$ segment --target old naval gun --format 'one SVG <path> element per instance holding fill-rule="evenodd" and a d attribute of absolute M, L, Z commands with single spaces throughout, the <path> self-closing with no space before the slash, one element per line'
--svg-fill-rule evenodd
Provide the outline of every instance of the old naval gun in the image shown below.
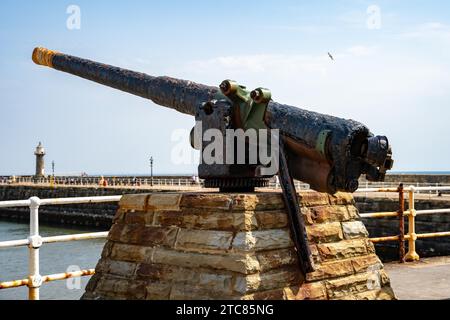
<path fill-rule="evenodd" d="M 264 187 L 270 177 L 277 175 L 283 191 L 283 196 L 289 218 L 292 236 L 296 249 L 301 270 L 306 273 L 314 270 L 303 219 L 300 212 L 294 179 L 307 183 L 316 191 L 333 194 L 339 191 L 348 192 L 356 192 L 360 175 L 365 175 L 368 181 L 383 181 L 387 171 L 393 168 L 392 152 L 387 137 L 373 135 L 366 126 L 358 122 L 318 113 L 279 103 L 272 100 L 271 92 L 264 88 L 250 90 L 234 81 L 224 80 L 219 87 L 210 86 L 163 76 L 157 77 L 104 64 L 42 48 L 35 48 L 32 55 L 33 62 L 148 99 L 159 105 L 170 108 L 195 117 L 196 125 L 191 134 L 191 145 L 195 148 L 201 150 L 201 162 L 198 169 L 200 178 L 204 179 L 204 186 L 208 188 L 218 188 L 223 192 L 253 191 L 255 187 Z M 227 144 L 220 150 L 214 150 L 215 156 L 219 153 L 228 161 L 208 161 L 204 153 L 208 147 L 201 135 L 209 129 L 214 129 L 222 135 L 224 142 L 231 130 L 243 132 L 243 138 L 237 135 L 232 138 L 243 141 L 246 148 L 243 156 L 237 152 L 235 143 Z M 250 155 L 249 149 L 256 144 L 256 149 L 269 149 L 272 155 L 269 162 L 263 158 L 258 150 L 256 159 Z M 259 135 L 253 144 L 246 133 L 252 131 L 269 133 L 265 142 Z M 276 171 L 266 170 L 276 162 Z"/>

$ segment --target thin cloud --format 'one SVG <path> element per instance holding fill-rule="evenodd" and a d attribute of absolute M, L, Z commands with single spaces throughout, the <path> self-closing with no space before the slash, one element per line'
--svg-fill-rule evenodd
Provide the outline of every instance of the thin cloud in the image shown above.
<path fill-rule="evenodd" d="M 417 26 L 412 30 L 399 34 L 399 37 L 409 39 L 436 39 L 450 41 L 450 25 L 445 24 L 438 22 L 431 22 L 427 23 L 421 24 Z"/>

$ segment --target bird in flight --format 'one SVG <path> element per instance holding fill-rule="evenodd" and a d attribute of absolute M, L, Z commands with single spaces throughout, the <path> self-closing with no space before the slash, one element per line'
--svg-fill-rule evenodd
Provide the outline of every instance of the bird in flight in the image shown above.
<path fill-rule="evenodd" d="M 334 61 L 334 57 L 332 56 L 330 52 L 328 52 L 328 55 L 332 61 Z"/>

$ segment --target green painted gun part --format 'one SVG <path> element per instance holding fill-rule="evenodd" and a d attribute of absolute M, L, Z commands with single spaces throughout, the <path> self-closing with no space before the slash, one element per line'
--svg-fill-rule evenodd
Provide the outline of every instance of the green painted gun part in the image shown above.
<path fill-rule="evenodd" d="M 329 130 L 324 130 L 320 132 L 319 135 L 317 139 L 316 149 L 325 159 L 326 157 L 326 143 L 328 138 L 331 134 L 331 131 Z"/>

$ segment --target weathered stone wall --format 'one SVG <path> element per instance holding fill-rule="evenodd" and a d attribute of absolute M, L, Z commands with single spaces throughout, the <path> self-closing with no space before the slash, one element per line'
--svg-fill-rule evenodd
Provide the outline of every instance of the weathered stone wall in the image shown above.
<path fill-rule="evenodd" d="M 113 217 L 117 210 L 119 204 L 113 203 L 103 203 L 99 204 L 86 204 L 54 206 L 43 206 L 39 209 L 41 221 L 58 224 L 96 227 L 109 229 L 111 225 Z M 0 201 L 29 199 L 31 197 L 36 196 L 42 199 L 55 198 L 99 196 L 117 195 L 144 192 L 149 192 L 142 190 L 138 190 L 130 188 L 103 188 L 81 187 L 70 187 L 60 186 L 56 188 L 34 186 L 0 185 Z M 29 220 L 29 208 L 4 208 L 0 209 L 0 217 L 5 219 L 24 220 Z"/>
<path fill-rule="evenodd" d="M 416 216 L 416 233 L 421 233 L 444 232 L 450 231 L 450 214 L 435 214 L 435 215 Z M 362 220 L 367 228 L 371 237 L 379 237 L 399 235 L 399 222 L 398 218 L 367 218 Z M 416 241 L 416 250 L 420 257 L 446 256 L 450 255 L 450 237 L 426 239 Z M 398 200 L 386 198 L 375 198 L 355 197 L 356 205 L 361 213 L 374 212 L 393 212 L 397 211 L 399 207 Z M 378 256 L 384 261 L 399 260 L 399 247 L 398 242 L 384 242 L 375 245 Z M 450 208 L 450 202 L 441 200 L 428 200 L 422 199 L 416 201 L 415 206 L 416 210 L 443 209 Z M 408 218 L 405 216 L 405 233 L 408 233 Z M 409 208 L 406 202 L 405 209 Z M 407 249 L 407 242 L 405 242 L 406 247 Z"/>
<path fill-rule="evenodd" d="M 414 185 L 418 183 L 424 184 L 450 184 L 450 174 L 392 174 L 388 173 L 385 178 L 385 182 L 390 183 L 397 183 L 402 182 L 405 184 L 412 184 Z M 360 181 L 364 182 L 366 181 L 363 176 Z"/>
<path fill-rule="evenodd" d="M 393 299 L 394 295 L 390 287 L 389 280 L 367 236 L 366 228 L 359 220 L 351 195 L 341 194 L 336 197 L 312 192 L 305 192 L 300 195 L 301 211 L 307 224 L 307 232 L 316 270 L 305 276 L 299 271 L 281 193 L 229 194 L 173 193 L 167 194 L 127 195 L 122 199 L 101 258 L 87 287 L 83 299 L 315 299 Z"/>

